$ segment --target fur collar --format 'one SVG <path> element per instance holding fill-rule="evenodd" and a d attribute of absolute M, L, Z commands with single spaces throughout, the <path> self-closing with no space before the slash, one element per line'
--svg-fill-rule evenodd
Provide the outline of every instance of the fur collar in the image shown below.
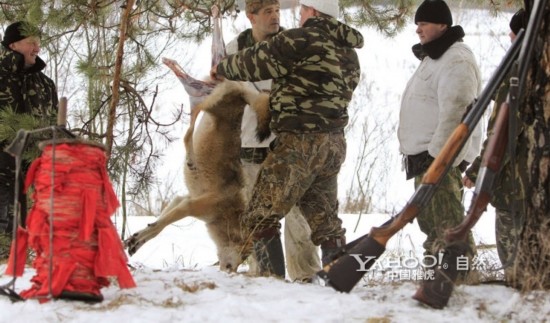
<path fill-rule="evenodd" d="M 414 45 L 412 48 L 414 55 L 421 60 L 428 56 L 433 59 L 437 59 L 441 57 L 447 50 L 451 46 L 458 41 L 462 41 L 462 39 L 465 35 L 463 28 L 458 25 L 449 28 L 442 36 L 430 42 L 423 45 L 419 43 Z"/>

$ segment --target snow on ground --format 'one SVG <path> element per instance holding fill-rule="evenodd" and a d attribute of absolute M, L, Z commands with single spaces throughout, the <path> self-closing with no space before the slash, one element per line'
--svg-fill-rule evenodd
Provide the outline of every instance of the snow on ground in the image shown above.
<path fill-rule="evenodd" d="M 546 321 L 550 315 L 550 292 L 535 292 L 523 295 L 513 289 L 497 285 L 458 286 L 445 310 L 436 310 L 421 305 L 411 298 L 418 286 L 418 282 L 409 280 L 374 279 L 361 281 L 350 294 L 336 292 L 332 288 L 268 278 L 247 277 L 245 266 L 237 273 L 231 274 L 219 271 L 213 264 L 216 260 L 214 247 L 208 237 L 202 222 L 191 219 L 185 219 L 168 227 L 157 237 L 148 243 L 130 259 L 137 288 L 121 290 L 115 284 L 102 290 L 105 300 L 99 304 L 90 304 L 57 300 L 41 304 L 34 300 L 12 303 L 6 297 L 0 297 L 0 322 L 160 322 L 258 322 L 453 322 L 464 321 L 487 322 L 521 322 Z M 390 240 L 387 254 L 407 252 L 411 250 L 417 255 L 422 253 L 421 243 L 424 238 L 415 223 L 406 226 L 404 230 Z M 357 215 L 342 215 L 350 239 L 365 233 L 374 225 L 380 225 L 387 219 L 387 215 L 363 215 L 356 233 L 352 232 L 357 220 Z M 488 213 L 476 227 L 476 240 L 492 241 L 483 235 L 492 231 L 492 216 Z M 129 223 L 130 232 L 140 229 L 154 219 L 150 217 L 131 217 Z M 16 281 L 16 291 L 28 288 L 34 269 L 28 268 L 23 277 Z M 0 284 L 6 284 L 11 277 L 1 276 Z M 0 269 L 4 273 L 5 263 Z"/>

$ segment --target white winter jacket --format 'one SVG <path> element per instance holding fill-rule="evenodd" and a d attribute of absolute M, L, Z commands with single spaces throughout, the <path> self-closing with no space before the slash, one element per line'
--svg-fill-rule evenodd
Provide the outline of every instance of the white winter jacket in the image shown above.
<path fill-rule="evenodd" d="M 468 46 L 461 42 L 454 42 L 439 59 L 433 59 L 428 56 L 424 58 L 408 83 L 402 97 L 398 131 L 401 153 L 405 155 L 413 155 L 426 151 L 434 158 L 438 155 L 448 138 L 461 121 L 467 107 L 479 94 L 481 90 L 481 79 L 480 72 L 472 52 Z M 463 159 L 471 163 L 479 153 L 482 133 L 482 127 L 478 124 L 467 143 L 459 154 L 453 165 L 457 166 Z"/>

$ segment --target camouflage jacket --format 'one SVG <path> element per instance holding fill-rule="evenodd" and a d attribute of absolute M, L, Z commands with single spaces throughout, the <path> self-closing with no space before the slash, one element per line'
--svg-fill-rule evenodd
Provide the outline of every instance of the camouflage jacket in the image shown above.
<path fill-rule="evenodd" d="M 10 108 L 17 113 L 28 113 L 42 120 L 47 124 L 55 123 L 58 105 L 58 98 L 55 83 L 42 72 L 46 65 L 43 60 L 37 57 L 35 65 L 27 69 L 24 69 L 24 57 L 19 53 L 0 46 L 0 109 L 6 109 Z"/>
<path fill-rule="evenodd" d="M 315 17 L 307 20 L 302 28 L 290 29 L 280 32 L 267 41 L 261 42 L 227 57 L 218 64 L 217 74 L 231 80 L 254 81 L 273 79 L 270 97 L 270 107 L 272 114 L 271 129 L 275 132 L 293 132 L 300 133 L 329 132 L 343 129 L 349 120 L 347 108 L 360 77 L 360 66 L 355 49 L 363 46 L 363 38 L 360 32 L 334 19 Z"/>
<path fill-rule="evenodd" d="M 513 194 L 514 188 L 513 177 L 515 172 L 511 166 L 509 154 L 507 152 L 504 158 L 498 175 L 494 178 L 492 195 L 490 203 L 498 209 L 510 210 L 514 198 L 518 201 L 523 200 L 525 196 L 524 189 L 524 184 L 527 176 L 520 167 L 517 167 L 521 163 L 520 158 L 527 158 L 527 152 L 522 129 L 519 129 L 516 147 L 516 166 L 520 174 L 516 176 L 516 182 L 515 182 L 517 194 Z M 495 98 L 495 103 L 487 127 L 487 137 L 494 135 L 494 128 L 497 116 L 501 106 L 506 100 L 509 89 L 509 82 L 504 82 L 497 91 Z M 472 163 L 466 171 L 466 176 L 471 180 L 475 182 L 477 178 L 481 166 L 482 158 L 489 140 L 487 138 L 483 143 L 483 148 L 480 155 Z M 517 125 L 521 124 L 519 118 L 517 118 Z M 516 207 L 520 208 L 522 204 L 518 203 Z"/>

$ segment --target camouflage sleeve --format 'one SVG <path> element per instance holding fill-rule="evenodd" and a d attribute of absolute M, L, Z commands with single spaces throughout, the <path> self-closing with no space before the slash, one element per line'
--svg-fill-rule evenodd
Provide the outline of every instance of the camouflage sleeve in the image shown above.
<path fill-rule="evenodd" d="M 349 89 L 353 92 L 359 83 L 361 71 L 359 61 L 357 54 L 355 50 L 351 49 L 346 55 L 342 55 L 342 59 L 341 66 L 345 82 Z"/>
<path fill-rule="evenodd" d="M 3 75 L 8 75 L 18 70 L 22 66 L 23 62 L 22 57 L 15 55 L 12 51 L 1 49 L 0 52 L 0 73 Z"/>
<path fill-rule="evenodd" d="M 296 61 L 308 55 L 308 45 L 307 34 L 299 29 L 292 29 L 280 33 L 270 39 L 270 40 L 257 43 L 252 47 L 247 48 L 227 57 L 218 64 L 217 71 L 219 75 L 231 80 L 246 81 L 257 81 L 278 78 L 285 76 L 292 70 L 292 67 Z"/>

